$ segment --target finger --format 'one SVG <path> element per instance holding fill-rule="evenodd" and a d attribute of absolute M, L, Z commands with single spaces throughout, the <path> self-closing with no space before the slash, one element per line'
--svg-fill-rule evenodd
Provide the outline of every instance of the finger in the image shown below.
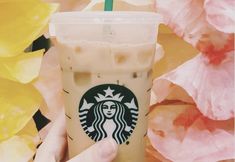
<path fill-rule="evenodd" d="M 59 161 L 62 159 L 65 154 L 67 143 L 66 136 L 65 123 L 65 119 L 64 112 L 61 112 L 61 113 L 53 124 L 53 125 L 50 131 L 45 139 L 42 144 L 37 151 L 36 156 L 34 161 L 37 162 L 46 162 L 44 161 L 53 162 Z"/>
<path fill-rule="evenodd" d="M 116 141 L 111 138 L 107 139 L 105 139 L 95 144 L 77 156 L 72 159 L 66 162 L 110 162 L 114 159 L 116 155 L 118 150 L 118 146 L 116 142 Z"/>

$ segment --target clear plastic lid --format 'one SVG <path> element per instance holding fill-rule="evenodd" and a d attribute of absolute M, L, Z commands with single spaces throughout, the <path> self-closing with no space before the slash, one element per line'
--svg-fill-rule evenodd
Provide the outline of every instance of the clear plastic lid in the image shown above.
<path fill-rule="evenodd" d="M 103 12 L 99 11 L 101 12 L 59 12 L 54 14 L 51 19 L 51 23 L 56 24 L 158 24 L 162 22 L 162 19 L 160 15 L 156 13 L 152 12 L 129 12 L 107 11 Z"/>
<path fill-rule="evenodd" d="M 152 12 L 115 12 L 102 11 L 98 12 L 63 12 L 57 13 L 52 16 L 51 21 L 49 27 L 50 36 L 55 37 L 60 41 L 78 41 L 82 40 L 86 41 L 90 41 L 120 43 L 133 43 L 152 42 L 156 41 L 157 29 L 159 25 L 162 21 L 161 17 L 157 14 Z"/>

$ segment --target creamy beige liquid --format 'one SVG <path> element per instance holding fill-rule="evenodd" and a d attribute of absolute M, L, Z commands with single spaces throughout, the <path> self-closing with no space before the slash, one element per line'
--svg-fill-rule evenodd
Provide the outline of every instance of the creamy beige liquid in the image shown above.
<path fill-rule="evenodd" d="M 126 87 L 134 93 L 138 101 L 139 109 L 138 121 L 134 130 L 130 137 L 123 143 L 119 147 L 118 155 L 114 162 L 144 162 L 144 152 L 145 147 L 144 136 L 146 136 L 147 124 L 146 118 L 148 111 L 150 96 L 150 91 L 152 80 L 151 75 L 152 71 L 151 68 L 155 51 L 155 43 L 131 45 L 120 45 L 107 43 L 78 41 L 80 42 L 58 42 L 58 51 L 60 56 L 64 93 L 67 122 L 67 126 L 69 150 L 69 156 L 73 157 L 95 143 L 85 132 L 82 127 L 79 118 L 79 113 L 78 109 L 81 98 L 86 91 L 95 86 L 103 84 L 117 84 Z"/>

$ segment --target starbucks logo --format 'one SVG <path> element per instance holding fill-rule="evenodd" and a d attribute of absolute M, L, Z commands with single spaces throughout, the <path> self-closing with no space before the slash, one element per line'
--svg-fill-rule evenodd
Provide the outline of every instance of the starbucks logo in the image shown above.
<path fill-rule="evenodd" d="M 83 96 L 80 102 L 79 107 L 79 116 L 81 124 L 83 128 L 86 133 L 91 139 L 95 141 L 99 141 L 107 137 L 111 137 L 116 140 L 117 143 L 120 144 L 124 143 L 131 135 L 136 125 L 138 117 L 138 105 L 137 100 L 134 94 L 127 88 L 123 86 L 112 84 L 104 84 L 92 88 L 87 91 Z"/>

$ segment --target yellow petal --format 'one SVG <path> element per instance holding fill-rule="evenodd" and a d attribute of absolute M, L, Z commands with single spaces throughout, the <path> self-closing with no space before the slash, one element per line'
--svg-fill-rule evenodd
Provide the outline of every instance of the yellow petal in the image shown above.
<path fill-rule="evenodd" d="M 39 51 L 27 53 L 24 53 L 13 57 L 7 58 L 0 58 L 0 77 L 23 83 L 27 83 L 31 81 L 36 78 L 39 74 L 41 62 L 44 50 L 39 50 Z"/>
<path fill-rule="evenodd" d="M 19 83 L 3 79 L 0 79 L 0 112 L 0 141 L 11 136 L 15 134 L 23 128 L 28 122 L 32 117 L 33 115 L 38 109 L 41 103 L 42 99 L 40 95 L 36 89 L 31 85 L 26 84 L 19 84 Z"/>
<path fill-rule="evenodd" d="M 36 151 L 36 146 L 39 144 L 40 140 L 40 139 L 37 128 L 36 129 L 36 125 L 33 119 L 31 119 L 26 125 L 23 129 L 18 132 L 17 135 L 21 137 L 25 140 L 27 144 L 30 148 L 32 150 Z"/>
<path fill-rule="evenodd" d="M 59 10 L 64 12 L 67 11 L 79 11 L 81 10 L 89 4 L 91 0 L 45 0 L 43 1 L 50 2 L 55 2 L 60 4 Z"/>
<path fill-rule="evenodd" d="M 158 62 L 154 65 L 154 78 L 159 76 L 174 69 L 178 66 L 190 59 L 196 56 L 199 52 L 191 45 L 183 40 L 173 33 L 171 31 L 168 27 L 164 25 L 160 25 L 158 39 L 158 43 L 162 45 L 163 48 L 165 53 L 163 58 Z"/>
<path fill-rule="evenodd" d="M 53 4 L 49 4 L 38 0 L 13 0 L 9 1 L 0 1 L 0 23 L 1 21 L 0 30 L 0 57 L 7 57 L 16 55 L 24 51 L 40 34 L 43 29 L 47 24 L 49 17 L 56 9 L 57 5 Z"/>
<path fill-rule="evenodd" d="M 34 137 L 36 137 L 38 135 L 38 131 L 37 130 L 36 125 L 33 119 L 31 119 L 25 126 L 24 128 L 17 133 L 17 135 L 21 136 L 28 135 Z"/>
<path fill-rule="evenodd" d="M 27 162 L 33 157 L 34 153 L 34 151 L 28 146 L 26 140 L 18 136 L 14 136 L 9 139 L 1 143 L 0 144 L 0 158 L 1 162 Z"/>

